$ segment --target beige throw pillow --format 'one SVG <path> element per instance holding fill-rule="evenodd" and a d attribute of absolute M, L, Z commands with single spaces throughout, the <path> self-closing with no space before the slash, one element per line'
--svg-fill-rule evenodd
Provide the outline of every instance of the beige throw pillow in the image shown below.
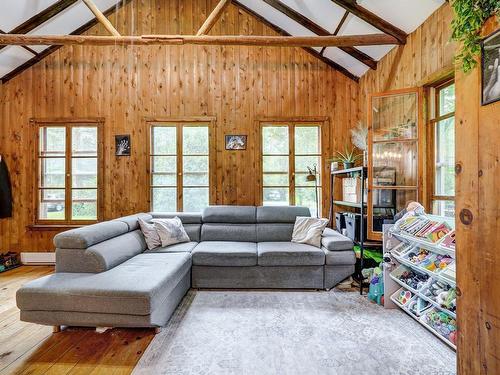
<path fill-rule="evenodd" d="M 181 221 L 178 217 L 176 217 L 169 219 L 156 219 L 152 220 L 161 240 L 161 245 L 164 247 L 175 244 L 190 241 L 189 237 L 186 232 Z"/>
<path fill-rule="evenodd" d="M 147 222 L 140 218 L 138 218 L 139 225 L 142 232 L 145 238 L 145 241 L 149 250 L 151 250 L 161 245 L 161 240 L 159 235 L 154 225 L 154 224 L 147 223 Z"/>
<path fill-rule="evenodd" d="M 322 234 L 328 223 L 327 219 L 308 217 L 296 217 L 296 219 L 292 235 L 292 242 L 308 244 L 320 248 L 321 246 L 321 238 Z"/>

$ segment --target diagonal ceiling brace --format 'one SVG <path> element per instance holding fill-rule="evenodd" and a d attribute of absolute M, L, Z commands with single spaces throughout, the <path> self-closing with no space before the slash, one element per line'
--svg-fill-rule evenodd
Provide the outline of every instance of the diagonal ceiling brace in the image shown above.
<path fill-rule="evenodd" d="M 215 7 L 211 13 L 207 18 L 196 34 L 198 36 L 205 35 L 209 33 L 209 32 L 212 28 L 221 15 L 224 10 L 231 2 L 231 0 L 220 0 L 216 7 Z"/>
<path fill-rule="evenodd" d="M 98 8 L 92 0 L 83 0 L 83 1 L 95 16 L 103 25 L 113 36 L 120 36 L 119 32 L 117 31 L 111 23 L 106 17 Z"/>

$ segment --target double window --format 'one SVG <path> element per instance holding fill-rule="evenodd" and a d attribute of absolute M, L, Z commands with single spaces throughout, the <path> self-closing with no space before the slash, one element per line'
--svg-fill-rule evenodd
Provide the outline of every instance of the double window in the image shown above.
<path fill-rule="evenodd" d="M 261 126 L 262 176 L 262 205 L 296 205 L 309 207 L 313 216 L 317 215 L 317 208 L 321 214 L 321 181 L 320 177 L 321 165 L 321 127 L 319 123 L 290 122 L 284 123 L 269 123 L 263 122 Z M 318 171 L 315 182 L 310 171 Z"/>
<path fill-rule="evenodd" d="M 432 167 L 431 196 L 432 210 L 434 214 L 444 216 L 454 217 L 455 209 L 455 174 L 454 170 L 455 164 L 455 86 L 453 81 L 449 81 L 433 89 L 434 109 L 434 116 L 430 123 L 430 153 L 432 157 Z"/>
<path fill-rule="evenodd" d="M 100 207 L 102 200 L 100 194 L 102 163 L 100 140 L 101 123 L 92 121 L 72 122 L 35 122 L 37 133 L 36 171 L 37 181 L 35 186 L 36 206 L 36 223 L 41 224 L 82 224 L 98 221 L 101 217 Z"/>
<path fill-rule="evenodd" d="M 178 121 L 176 122 L 150 122 L 149 154 L 150 158 L 150 205 L 152 211 L 160 212 L 171 211 L 199 212 L 211 202 L 211 190 L 213 186 L 211 174 L 211 148 L 213 144 L 211 137 L 211 121 L 194 121 L 188 122 Z"/>

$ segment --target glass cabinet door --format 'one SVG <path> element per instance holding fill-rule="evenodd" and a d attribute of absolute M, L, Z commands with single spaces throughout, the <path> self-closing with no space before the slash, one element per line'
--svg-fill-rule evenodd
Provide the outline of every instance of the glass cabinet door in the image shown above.
<path fill-rule="evenodd" d="M 419 149 L 420 103 L 420 96 L 417 89 L 408 89 L 372 95 L 369 101 L 368 123 L 369 121 L 369 154 L 368 177 L 369 188 L 368 201 L 368 239 L 381 239 L 382 225 L 385 220 L 392 220 L 395 214 L 405 208 L 408 202 L 418 200 L 419 177 Z"/>

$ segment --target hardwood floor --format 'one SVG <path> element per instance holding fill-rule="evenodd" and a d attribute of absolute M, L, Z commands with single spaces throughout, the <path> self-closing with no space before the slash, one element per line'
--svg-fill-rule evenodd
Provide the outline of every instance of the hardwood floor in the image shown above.
<path fill-rule="evenodd" d="M 130 374 L 154 336 L 154 331 L 150 329 L 117 329 L 109 330 L 103 333 L 97 333 L 94 329 L 78 328 L 70 328 L 59 333 L 53 334 L 52 327 L 27 323 L 19 321 L 19 311 L 16 306 L 15 297 L 16 292 L 19 287 L 30 280 L 49 274 L 54 271 L 53 267 L 43 266 L 25 266 L 0 274 L 0 375 L 15 374 Z"/>

